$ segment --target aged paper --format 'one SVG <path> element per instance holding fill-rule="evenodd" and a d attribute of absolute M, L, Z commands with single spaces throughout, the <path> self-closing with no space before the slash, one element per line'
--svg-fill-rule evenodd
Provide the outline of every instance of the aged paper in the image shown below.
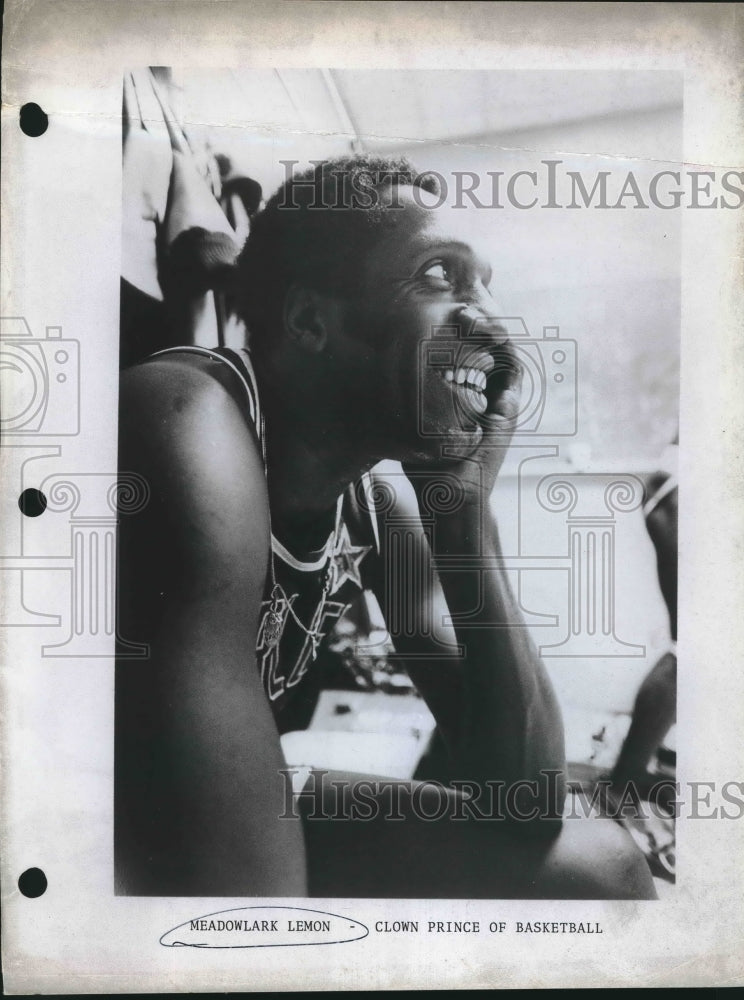
<path fill-rule="evenodd" d="M 2 547 L 0 551 L 3 973 L 7 993 L 734 985 L 741 982 L 744 761 L 736 709 L 741 699 L 741 406 L 739 389 L 744 135 L 740 116 L 742 18 L 737 4 L 598 4 L 125 2 L 36 0 L 6 4 L 2 79 Z M 615 764 L 641 682 L 670 651 L 669 606 L 644 518 L 679 482 L 679 664 L 676 723 L 653 762 L 656 779 L 677 782 L 677 822 L 641 825 L 627 834 L 650 861 L 656 899 L 566 898 L 507 898 L 441 876 L 468 866 L 458 846 L 418 893 L 406 886 L 394 841 L 377 874 L 387 893 L 351 891 L 360 881 L 329 878 L 327 894 L 161 891 L 132 888 L 114 849 L 123 837 L 114 777 L 115 645 L 121 670 L 148 662 L 147 636 L 117 633 L 116 527 L 150 501 L 148 480 L 116 459 L 119 370 L 174 344 L 243 346 L 227 292 L 213 284 L 186 300 L 169 294 L 196 281 L 193 270 L 163 272 L 162 258 L 188 230 L 209 234 L 198 260 L 212 263 L 245 239 L 258 205 L 306 163 L 352 154 L 410 157 L 486 248 L 503 324 L 525 371 L 518 425 L 492 497 L 504 551 L 499 557 L 561 706 L 575 809 Z M 420 763 L 435 722 L 396 661 L 335 634 L 335 667 L 310 720 L 283 727 L 284 803 L 291 813 L 310 767 L 406 780 L 439 776 Z M 292 673 L 271 658 L 290 617 L 285 591 L 269 593 L 256 648 L 269 701 L 311 674 L 319 644 L 374 546 L 335 522 L 326 590 Z M 478 399 L 478 369 L 459 370 L 435 338 L 420 345 L 422 361 Z M 378 607 L 366 606 L 356 625 L 368 639 L 385 634 Z M 395 545 L 400 525 L 377 508 L 384 544 Z M 416 583 L 402 563 L 390 587 L 405 595 Z M 437 437 L 424 403 L 417 430 L 426 441 Z M 359 854 L 358 872 L 381 862 Z M 438 260 L 433 281 L 447 280 Z"/>

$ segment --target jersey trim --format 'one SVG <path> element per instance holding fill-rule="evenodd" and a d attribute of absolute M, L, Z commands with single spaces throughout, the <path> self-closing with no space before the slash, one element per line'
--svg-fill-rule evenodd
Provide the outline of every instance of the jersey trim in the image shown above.
<path fill-rule="evenodd" d="M 644 518 L 648 517 L 664 499 L 678 487 L 678 483 L 676 477 L 671 475 L 649 499 L 643 506 L 642 511 Z"/>
<path fill-rule="evenodd" d="M 245 364 L 245 372 L 225 354 L 212 349 L 194 345 L 183 345 L 163 349 L 149 356 L 153 358 L 172 353 L 191 353 L 209 357 L 227 364 L 238 377 L 245 390 L 251 420 L 256 428 L 263 449 L 263 435 L 260 431 L 262 424 L 260 407 L 254 373 L 248 355 L 240 361 Z"/>

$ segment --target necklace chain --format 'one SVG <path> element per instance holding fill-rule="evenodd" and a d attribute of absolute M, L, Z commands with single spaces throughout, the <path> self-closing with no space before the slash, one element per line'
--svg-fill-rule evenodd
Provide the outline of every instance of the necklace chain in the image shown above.
<path fill-rule="evenodd" d="M 319 644 L 324 635 L 318 628 L 307 628 L 300 619 L 294 609 L 293 604 L 299 595 L 295 594 L 289 597 L 276 579 L 273 547 L 270 551 L 270 573 L 272 586 L 271 597 L 271 605 L 267 614 L 267 625 L 264 631 L 265 642 L 271 647 L 278 643 L 284 618 L 281 608 L 284 607 L 300 630 L 310 639 L 312 650 L 312 660 L 316 660 Z M 339 502 L 335 529 L 327 544 L 327 554 L 322 591 L 320 600 L 310 621 L 320 623 L 323 609 L 330 590 L 332 570 L 332 555 L 335 550 L 339 533 L 340 510 L 341 506 Z"/>
<path fill-rule="evenodd" d="M 310 639 L 312 661 L 316 659 L 319 645 L 324 635 L 318 628 L 307 628 L 300 619 L 294 609 L 293 605 L 299 594 L 293 594 L 290 598 L 276 579 L 271 510 L 269 504 L 268 513 L 270 534 L 269 557 L 269 568 L 272 587 L 271 602 L 264 629 L 264 640 L 270 648 L 278 643 L 281 635 L 284 615 L 281 609 L 284 607 L 300 630 Z M 323 584 L 320 600 L 313 613 L 311 621 L 320 624 L 324 607 L 330 590 L 332 575 L 332 558 L 337 547 L 340 534 L 342 502 L 343 497 L 338 498 L 334 528 L 326 543 Z M 260 416 L 261 444 L 265 471 L 268 479 L 268 466 L 266 458 L 266 441 L 264 417 L 261 411 Z"/>

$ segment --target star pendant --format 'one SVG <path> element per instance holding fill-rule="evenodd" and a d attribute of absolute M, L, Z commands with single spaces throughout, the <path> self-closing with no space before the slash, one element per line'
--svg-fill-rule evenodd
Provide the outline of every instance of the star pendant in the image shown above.
<path fill-rule="evenodd" d="M 347 525 L 343 524 L 330 558 L 330 574 L 329 595 L 335 594 L 348 579 L 362 590 L 363 586 L 360 569 L 361 561 L 373 546 L 356 546 L 352 544 Z"/>

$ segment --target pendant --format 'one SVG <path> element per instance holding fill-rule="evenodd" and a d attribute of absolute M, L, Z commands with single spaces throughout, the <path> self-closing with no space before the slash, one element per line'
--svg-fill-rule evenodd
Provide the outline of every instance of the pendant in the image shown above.
<path fill-rule="evenodd" d="M 279 588 L 275 587 L 272 592 L 271 599 L 271 605 L 264 618 L 262 632 L 263 647 L 269 650 L 273 649 L 277 644 L 282 632 L 285 616 L 284 612 L 287 602 Z"/>
<path fill-rule="evenodd" d="M 263 636 L 264 644 L 267 649 L 273 649 L 278 642 L 281 631 L 283 620 L 283 616 L 278 610 L 271 608 L 267 613 L 264 623 Z"/>
<path fill-rule="evenodd" d="M 324 634 L 316 631 L 310 631 L 308 634 L 311 644 L 311 659 L 313 662 L 316 660 L 320 643 L 324 636 Z"/>

